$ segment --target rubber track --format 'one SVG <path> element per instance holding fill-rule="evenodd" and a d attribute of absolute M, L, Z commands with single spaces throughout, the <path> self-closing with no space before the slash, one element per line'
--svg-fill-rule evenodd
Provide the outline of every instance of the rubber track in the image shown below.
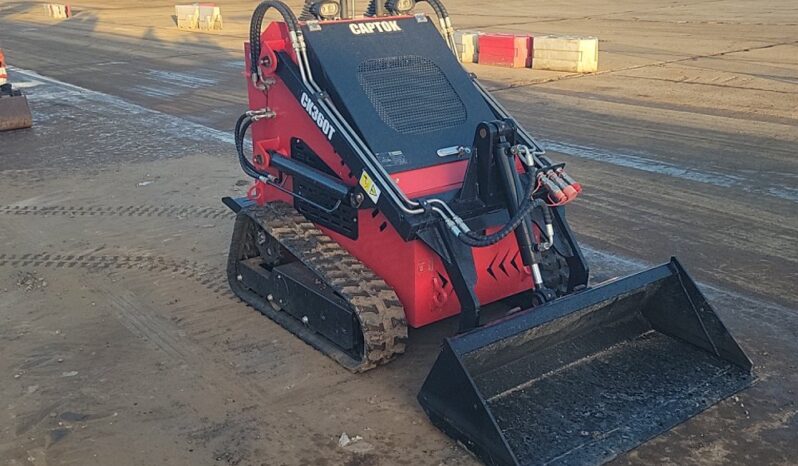
<path fill-rule="evenodd" d="M 275 201 L 263 207 L 254 208 L 249 211 L 259 219 L 261 227 L 338 294 L 351 304 L 359 318 L 364 336 L 365 354 L 361 364 L 353 371 L 360 372 L 385 364 L 404 351 L 407 338 L 407 325 L 403 307 L 393 289 L 367 267 L 289 205 Z"/>
<path fill-rule="evenodd" d="M 54 216 L 108 216 L 149 217 L 184 217 L 214 219 L 231 217 L 230 209 L 214 207 L 134 205 L 136 206 L 12 206 L 0 206 L 0 214 L 7 215 Z"/>

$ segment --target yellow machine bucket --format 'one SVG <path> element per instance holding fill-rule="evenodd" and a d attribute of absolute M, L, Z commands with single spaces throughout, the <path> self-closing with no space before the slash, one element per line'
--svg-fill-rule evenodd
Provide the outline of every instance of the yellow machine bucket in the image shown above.
<path fill-rule="evenodd" d="M 669 429 L 751 383 L 751 363 L 681 265 L 674 258 L 667 264 L 566 297 L 446 340 L 443 349 L 417 397 L 434 424 L 474 452 L 488 465 L 542 464 L 595 464 L 604 462 Z"/>

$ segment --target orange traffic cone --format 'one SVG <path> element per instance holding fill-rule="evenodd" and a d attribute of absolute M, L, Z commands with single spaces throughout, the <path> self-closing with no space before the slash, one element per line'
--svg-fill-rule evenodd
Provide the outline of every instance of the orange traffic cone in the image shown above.
<path fill-rule="evenodd" d="M 0 86 L 5 86 L 8 82 L 8 78 L 5 61 L 5 56 L 1 48 L 0 50 Z"/>

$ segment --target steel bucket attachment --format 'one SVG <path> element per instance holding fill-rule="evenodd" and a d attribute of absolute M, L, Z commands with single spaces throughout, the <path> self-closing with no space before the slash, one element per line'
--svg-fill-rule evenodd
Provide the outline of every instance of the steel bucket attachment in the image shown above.
<path fill-rule="evenodd" d="M 417 398 L 434 424 L 478 455 L 486 464 L 600 464 L 671 428 L 748 385 L 752 380 L 751 363 L 686 272 L 674 257 L 670 263 L 593 288 L 445 340 L 443 347 Z"/>
<path fill-rule="evenodd" d="M 0 131 L 28 128 L 32 126 L 32 117 L 26 97 L 22 94 L 9 96 L 0 95 Z"/>

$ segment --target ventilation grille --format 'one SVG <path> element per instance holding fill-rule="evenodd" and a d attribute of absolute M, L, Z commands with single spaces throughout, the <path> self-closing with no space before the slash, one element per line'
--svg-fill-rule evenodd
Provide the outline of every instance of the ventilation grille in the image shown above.
<path fill-rule="evenodd" d="M 367 60 L 358 65 L 358 80 L 381 119 L 390 127 L 400 133 L 407 134 L 423 134 L 457 126 L 465 122 L 467 118 L 466 108 L 449 81 L 438 66 L 428 59 L 418 56 L 402 56 Z"/>

